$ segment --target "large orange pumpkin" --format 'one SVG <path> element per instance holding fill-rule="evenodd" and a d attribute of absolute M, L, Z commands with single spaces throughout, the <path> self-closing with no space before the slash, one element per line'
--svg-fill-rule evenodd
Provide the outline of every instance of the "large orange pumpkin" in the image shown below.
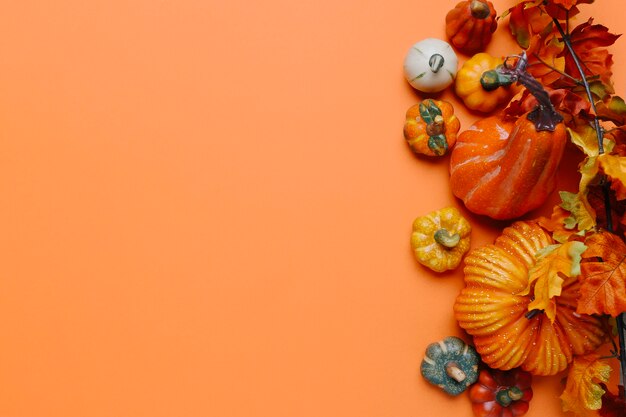
<path fill-rule="evenodd" d="M 556 242 L 536 222 L 519 221 L 504 229 L 503 233 L 494 243 L 472 251 L 465 259 L 464 273 L 466 286 L 457 298 L 454 307 L 455 316 L 460 326 L 473 336 L 475 347 L 484 362 L 490 367 L 505 370 L 519 367 L 535 375 L 553 375 L 565 369 L 575 356 L 594 351 L 605 339 L 604 325 L 601 319 L 593 316 L 576 314 L 576 310 L 580 284 L 576 278 L 569 278 L 564 281 L 561 295 L 556 298 L 556 316 L 554 323 L 542 313 L 529 315 L 528 307 L 532 295 L 519 295 L 528 286 L 528 272 L 536 261 L 535 254 L 541 249 Z"/>
<path fill-rule="evenodd" d="M 480 120 L 458 136 L 456 145 L 451 154 L 450 167 L 450 184 L 453 194 L 462 200 L 470 211 L 497 219 L 511 219 L 516 218 L 542 205 L 555 187 L 555 175 L 562 156 L 567 139 L 567 132 L 563 123 L 556 123 L 554 131 L 538 130 L 527 114 L 517 118 L 510 118 L 500 115 L 488 117 Z"/>

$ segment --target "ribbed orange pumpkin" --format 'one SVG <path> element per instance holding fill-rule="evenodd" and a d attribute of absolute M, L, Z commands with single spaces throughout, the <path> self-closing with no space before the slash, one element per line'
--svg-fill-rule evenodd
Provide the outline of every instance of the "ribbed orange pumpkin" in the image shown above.
<path fill-rule="evenodd" d="M 555 243 L 547 232 L 535 222 L 519 221 L 506 228 L 493 244 L 472 251 L 465 259 L 464 273 L 466 286 L 457 298 L 454 307 L 455 316 L 460 326 L 473 336 L 475 347 L 484 362 L 490 367 L 505 370 L 519 367 L 535 375 L 553 375 L 565 369 L 575 355 L 585 354 L 596 349 L 605 339 L 603 322 L 597 317 L 576 314 L 576 310 L 580 284 L 576 278 L 569 278 L 564 281 L 561 295 L 556 298 L 556 317 L 553 323 L 542 313 L 528 316 L 528 307 L 532 295 L 518 295 L 527 287 L 529 269 L 536 261 L 535 255 L 538 250 Z"/>
<path fill-rule="evenodd" d="M 457 4 L 455 8 L 449 11 L 446 17 L 446 33 L 452 45 L 462 52 L 468 54 L 483 51 L 491 39 L 493 33 L 497 27 L 497 14 L 492 3 L 485 0 L 464 0 Z"/>
<path fill-rule="evenodd" d="M 554 132 L 545 130 L 538 131 L 533 122 L 525 115 L 516 119 L 506 118 L 502 116 L 491 116 L 480 120 L 458 136 L 450 161 L 450 184 L 453 194 L 462 200 L 470 211 L 497 219 L 514 219 L 542 205 L 555 187 L 555 175 L 562 156 L 567 139 L 567 133 L 563 123 L 557 123 Z"/>

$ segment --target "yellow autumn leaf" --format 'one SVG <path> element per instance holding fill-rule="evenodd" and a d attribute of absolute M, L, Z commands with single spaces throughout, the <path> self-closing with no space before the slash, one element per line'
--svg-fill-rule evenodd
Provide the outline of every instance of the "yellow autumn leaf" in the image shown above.
<path fill-rule="evenodd" d="M 562 404 L 563 411 L 569 411 L 573 412 L 577 415 L 585 414 L 588 410 L 599 410 L 602 405 L 602 396 L 605 392 L 598 383 L 601 382 L 608 382 L 612 366 L 599 360 L 599 355 L 593 354 L 588 355 L 575 357 L 571 365 L 568 373 L 566 387 L 560 397 Z"/>
<path fill-rule="evenodd" d="M 599 156 L 589 156 L 580 164 L 579 171 L 581 174 L 578 193 L 572 193 L 563 191 L 559 193 L 562 201 L 560 207 L 570 212 L 571 216 L 565 219 L 566 228 L 571 229 L 577 226 L 580 231 L 592 229 L 596 224 L 596 213 L 594 209 L 587 199 L 588 187 L 597 176 L 599 172 L 600 166 L 598 160 Z"/>
<path fill-rule="evenodd" d="M 597 134 L 595 128 L 588 124 L 581 124 L 573 128 L 567 128 L 571 142 L 575 145 L 587 155 L 591 157 L 596 156 L 599 154 Z M 609 152 L 613 147 L 614 142 L 603 138 L 603 147 L 605 152 Z"/>
<path fill-rule="evenodd" d="M 543 249 L 536 255 L 538 259 L 534 266 L 529 271 L 529 282 L 527 287 L 521 295 L 529 294 L 533 286 L 534 299 L 528 306 L 529 311 L 537 309 L 542 310 L 553 323 L 556 317 L 556 303 L 554 297 L 560 295 L 565 278 L 578 276 L 580 273 L 580 266 L 581 254 L 585 251 L 586 247 L 582 242 L 575 241 L 571 241 L 563 244 L 551 245 Z"/>
<path fill-rule="evenodd" d="M 611 187 L 615 190 L 617 199 L 620 200 L 626 199 L 626 157 L 609 154 L 603 154 L 598 157 L 599 164 L 602 168 L 604 172 L 611 180 Z"/>

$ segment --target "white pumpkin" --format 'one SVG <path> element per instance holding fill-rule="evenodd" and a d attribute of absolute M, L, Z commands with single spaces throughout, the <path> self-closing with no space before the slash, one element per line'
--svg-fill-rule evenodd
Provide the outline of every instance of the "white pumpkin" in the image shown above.
<path fill-rule="evenodd" d="M 434 38 L 427 38 L 413 45 L 407 54 L 404 63 L 404 71 L 407 81 L 416 89 L 420 91 L 429 93 L 441 91 L 452 84 L 457 73 L 458 61 L 457 57 L 451 45 L 444 41 Z"/>

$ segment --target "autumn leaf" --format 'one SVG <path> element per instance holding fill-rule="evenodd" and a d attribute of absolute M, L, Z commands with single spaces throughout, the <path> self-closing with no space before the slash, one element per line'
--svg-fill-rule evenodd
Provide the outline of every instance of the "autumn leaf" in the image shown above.
<path fill-rule="evenodd" d="M 610 121 L 619 126 L 626 124 L 626 104 L 622 98 L 618 96 L 611 96 L 603 100 L 596 103 L 596 113 L 599 119 Z"/>
<path fill-rule="evenodd" d="M 549 86 L 562 78 L 562 73 L 565 71 L 566 59 L 563 55 L 565 44 L 556 34 L 551 33 L 546 36 L 533 36 L 526 51 L 528 58 L 528 64 L 527 71 L 545 86 Z"/>
<path fill-rule="evenodd" d="M 567 89 L 555 89 L 548 87 L 543 88 L 548 92 L 550 100 L 556 110 L 563 114 L 568 114 L 572 116 L 577 116 L 583 112 L 588 113 L 590 108 L 590 103 L 579 95 Z M 536 99 L 527 89 L 523 89 L 510 100 L 509 104 L 505 110 L 508 115 L 519 116 L 534 109 L 538 103 Z"/>
<path fill-rule="evenodd" d="M 570 411 L 576 414 L 583 414 L 588 410 L 599 410 L 602 405 L 602 397 L 605 391 L 597 382 L 608 382 L 612 366 L 599 360 L 599 355 L 593 354 L 575 357 L 571 365 L 568 373 L 566 386 L 564 391 L 560 397 L 562 404 L 563 411 Z"/>
<path fill-rule="evenodd" d="M 599 152 L 598 143 L 598 137 L 595 128 L 586 123 L 573 127 L 575 128 L 567 128 L 571 142 L 575 145 L 587 155 L 591 157 L 598 156 Z M 609 151 L 613 144 L 613 142 L 608 139 L 603 138 L 603 146 L 605 151 Z"/>
<path fill-rule="evenodd" d="M 607 388 L 605 384 L 600 383 L 601 388 L 606 391 L 606 392 L 602 398 L 602 406 L 599 411 L 600 417 L 622 417 L 626 416 L 626 402 L 624 399 L 624 387 L 622 384 L 618 388 L 618 393 L 616 394 L 611 393 Z"/>
<path fill-rule="evenodd" d="M 611 188 L 615 191 L 617 200 L 622 200 L 626 199 L 626 157 L 608 154 L 603 154 L 598 157 L 599 164 L 603 171 L 611 180 Z"/>
<path fill-rule="evenodd" d="M 596 224 L 596 212 L 593 206 L 589 202 L 587 198 L 589 187 L 595 184 L 600 170 L 597 156 L 588 156 L 580 165 L 579 170 L 581 177 L 579 183 L 579 189 L 578 193 L 574 193 L 563 191 L 559 192 L 561 199 L 560 207 L 570 212 L 571 216 L 564 220 L 566 228 L 571 229 L 577 227 L 580 231 L 592 229 Z"/>
<path fill-rule="evenodd" d="M 553 28 L 552 18 L 541 8 L 542 0 L 536 0 L 534 1 L 524 1 L 507 10 L 500 18 L 504 17 L 510 14 L 509 27 L 511 33 L 516 40 L 519 46 L 525 49 L 529 47 L 531 38 L 536 34 L 541 34 L 545 32 L 551 32 Z"/>
<path fill-rule="evenodd" d="M 566 220 L 570 215 L 570 213 L 558 205 L 553 207 L 553 211 L 550 218 L 540 217 L 538 220 L 539 225 L 547 231 L 551 232 L 554 240 L 560 243 L 564 243 L 568 241 L 571 236 L 577 233 L 574 225 L 568 229 L 566 226 Z"/>
<path fill-rule="evenodd" d="M 607 220 L 607 201 L 604 187 L 600 184 L 589 187 L 587 196 L 587 200 L 595 210 L 597 227 L 608 229 L 609 227 Z M 626 230 L 626 201 L 622 201 L 618 202 L 615 196 L 615 192 L 610 189 L 608 194 L 609 200 L 608 200 L 611 213 L 612 227 L 614 233 L 623 234 Z"/>
<path fill-rule="evenodd" d="M 577 26 L 570 34 L 570 39 L 572 47 L 579 58 L 586 77 L 596 77 L 601 81 L 608 92 L 612 93 L 613 89 L 611 80 L 612 74 L 611 68 L 613 63 L 612 56 L 605 47 L 612 45 L 621 35 L 617 35 L 610 33 L 606 27 L 598 24 L 592 25 L 593 19 L 589 19 L 588 21 Z M 579 73 L 575 62 L 571 54 L 568 52 L 563 54 L 565 59 L 565 72 L 579 79 Z"/>
<path fill-rule="evenodd" d="M 534 300 L 528 306 L 529 311 L 537 309 L 542 310 L 553 323 L 556 317 L 556 303 L 554 297 L 561 295 L 562 286 L 566 278 L 580 275 L 580 266 L 581 254 L 585 251 L 586 247 L 582 242 L 572 241 L 563 244 L 551 245 L 543 249 L 536 255 L 537 261 L 533 267 L 529 270 L 529 282 L 527 287 L 520 295 L 528 295 L 533 287 Z"/>
<path fill-rule="evenodd" d="M 565 20 L 574 16 L 579 13 L 579 9 L 575 5 L 585 3 L 591 3 L 595 0 L 545 0 L 545 10 L 550 16 L 555 18 L 559 20 Z"/>
<path fill-rule="evenodd" d="M 583 254 L 583 260 L 581 264 L 581 280 L 580 295 L 577 307 L 577 314 L 607 314 L 615 317 L 626 310 L 626 244 L 617 236 L 608 232 L 598 232 L 590 236 L 586 241 L 587 249 Z"/>
<path fill-rule="evenodd" d="M 568 229 L 576 228 L 581 231 L 592 229 L 596 223 L 595 216 L 596 218 L 595 209 L 588 203 L 586 196 L 584 196 L 580 193 L 574 193 L 562 191 L 559 193 L 562 201 L 561 202 L 560 207 L 570 212 L 570 216 L 564 220 L 565 227 Z"/>

